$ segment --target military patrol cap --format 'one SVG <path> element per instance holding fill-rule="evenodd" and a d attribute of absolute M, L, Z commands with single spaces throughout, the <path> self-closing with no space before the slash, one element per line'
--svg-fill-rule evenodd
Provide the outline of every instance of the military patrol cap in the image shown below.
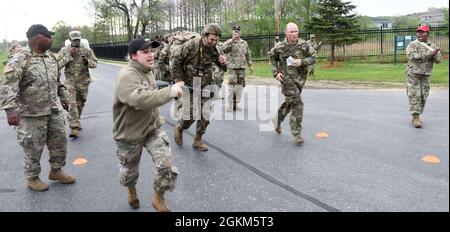
<path fill-rule="evenodd" d="M 416 32 L 420 31 L 429 32 L 430 30 L 429 26 L 427 25 L 421 25 L 423 26 L 419 26 L 416 30 Z"/>
<path fill-rule="evenodd" d="M 233 29 L 233 31 L 239 31 L 240 33 L 241 28 L 240 30 L 240 26 L 234 26 Z"/>
<path fill-rule="evenodd" d="M 210 23 L 206 25 L 205 24 L 202 35 L 204 36 L 208 34 L 214 34 L 219 36 L 220 38 L 222 35 L 221 29 L 219 25 L 215 23 Z"/>
<path fill-rule="evenodd" d="M 78 39 L 81 40 L 81 32 L 79 31 L 73 31 L 69 32 L 69 34 L 70 40 L 74 40 Z"/>
<path fill-rule="evenodd" d="M 315 38 L 316 37 L 315 34 L 310 34 L 310 38 Z"/>
<path fill-rule="evenodd" d="M 27 38 L 30 38 L 40 34 L 46 37 L 50 37 L 55 34 L 54 32 L 50 31 L 44 26 L 41 24 L 33 24 L 28 30 L 26 33 Z"/>
<path fill-rule="evenodd" d="M 144 50 L 150 47 L 155 48 L 159 47 L 160 45 L 161 44 L 157 41 L 153 41 L 147 40 L 146 39 L 142 37 L 138 37 L 129 43 L 128 48 L 128 52 L 130 56 L 135 53 L 139 50 Z"/>

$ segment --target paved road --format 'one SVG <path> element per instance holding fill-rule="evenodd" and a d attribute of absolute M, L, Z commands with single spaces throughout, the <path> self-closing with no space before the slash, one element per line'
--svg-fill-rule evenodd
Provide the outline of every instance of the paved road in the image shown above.
<path fill-rule="evenodd" d="M 177 147 L 173 142 L 173 127 L 175 120 L 169 115 L 169 105 L 162 107 L 161 112 L 168 121 L 164 127 L 171 138 L 174 163 L 181 171 L 176 191 L 167 195 L 168 205 L 175 211 L 395 211 L 449 211 L 449 90 L 432 91 L 424 116 L 424 129 L 413 129 L 409 121 L 407 99 L 404 90 L 304 90 L 303 97 L 305 104 L 303 131 L 306 142 L 303 146 L 295 146 L 289 131 L 288 119 L 283 124 L 283 134 L 275 134 L 268 123 L 268 116 L 274 113 L 282 98 L 279 88 L 247 86 L 247 111 L 235 115 L 224 112 L 223 102 L 217 101 L 215 107 L 215 119 L 204 136 L 211 149 L 206 153 L 198 153 L 191 148 L 194 126 L 185 134 L 184 147 Z M 112 115 L 111 111 L 114 83 L 119 67 L 103 64 L 92 72 L 96 80 L 91 86 L 90 93 L 82 123 L 84 129 L 78 139 L 69 141 L 69 154 L 66 170 L 78 177 L 76 184 L 68 186 L 50 182 L 50 191 L 39 193 L 29 190 L 24 183 L 22 150 L 15 141 L 16 134 L 13 128 L 7 125 L 4 113 L 0 113 L 0 211 L 132 211 L 127 204 L 125 191 L 118 183 L 118 161 L 115 154 L 115 145 L 111 135 Z M 141 201 L 141 211 L 153 211 L 150 201 L 154 172 L 150 156 L 145 152 L 141 164 L 138 191 Z M 41 179 L 48 181 L 48 152 L 43 152 Z M 430 153 L 441 159 L 439 164 L 423 163 L 422 158 Z M 71 163 L 81 155 L 90 162 L 82 166 L 76 166 Z M 321 140 L 315 136 L 322 131 L 330 136 Z"/>

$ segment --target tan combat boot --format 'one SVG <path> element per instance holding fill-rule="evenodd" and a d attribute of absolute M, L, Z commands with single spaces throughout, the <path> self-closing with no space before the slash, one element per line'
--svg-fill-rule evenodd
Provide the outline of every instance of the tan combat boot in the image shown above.
<path fill-rule="evenodd" d="M 171 212 L 171 210 L 166 206 L 164 198 L 164 194 L 163 193 L 155 192 L 153 195 L 152 200 L 151 200 L 153 208 L 158 212 Z"/>
<path fill-rule="evenodd" d="M 420 116 L 418 115 L 413 115 L 412 120 L 413 126 L 416 128 L 421 128 L 422 126 L 422 121 L 420 120 Z"/>
<path fill-rule="evenodd" d="M 62 170 L 63 169 L 52 169 L 49 174 L 49 179 L 52 180 L 56 180 L 62 182 L 60 183 L 69 184 L 74 183 L 76 180 L 76 178 L 72 176 L 68 175 L 65 174 Z"/>
<path fill-rule="evenodd" d="M 181 127 L 177 125 L 177 126 L 174 127 L 174 138 L 175 142 L 178 146 L 182 146 L 183 144 L 183 135 L 182 137 L 183 131 Z"/>
<path fill-rule="evenodd" d="M 138 198 L 137 195 L 137 191 L 135 186 L 130 186 L 132 187 L 127 187 L 128 197 L 128 203 L 132 209 L 138 209 L 140 207 L 140 203 Z"/>
<path fill-rule="evenodd" d="M 79 128 L 71 128 L 71 134 L 70 132 L 69 137 L 73 138 L 77 138 L 79 133 Z"/>
<path fill-rule="evenodd" d="M 274 129 L 276 133 L 281 134 L 282 130 L 281 132 L 281 126 L 278 122 L 277 116 L 275 116 L 271 118 L 271 120 L 273 124 Z"/>
<path fill-rule="evenodd" d="M 302 145 L 304 142 L 304 140 L 302 136 L 300 135 L 296 136 L 295 137 L 295 143 L 298 145 Z"/>
<path fill-rule="evenodd" d="M 49 185 L 41 181 L 39 177 L 36 177 L 36 178 L 28 180 L 27 181 L 27 186 L 32 189 L 36 191 L 44 191 L 49 189 Z"/>
<path fill-rule="evenodd" d="M 198 150 L 201 151 L 208 151 L 208 146 L 204 143 L 202 141 L 202 135 L 198 134 L 196 134 L 193 142 L 193 148 Z"/>

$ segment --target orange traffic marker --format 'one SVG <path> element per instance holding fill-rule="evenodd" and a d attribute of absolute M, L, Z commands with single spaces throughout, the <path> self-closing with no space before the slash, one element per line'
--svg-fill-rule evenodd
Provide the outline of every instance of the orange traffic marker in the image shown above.
<path fill-rule="evenodd" d="M 73 161 L 73 165 L 78 166 L 79 166 L 83 165 L 89 162 L 83 157 L 80 157 L 78 158 L 77 159 Z"/>
<path fill-rule="evenodd" d="M 322 138 L 326 138 L 330 136 L 325 132 L 318 132 L 320 133 L 316 134 L 316 137 L 321 139 Z"/>
<path fill-rule="evenodd" d="M 428 155 L 423 158 L 421 159 L 425 162 L 429 163 L 436 164 L 440 163 L 440 159 L 435 155 Z"/>

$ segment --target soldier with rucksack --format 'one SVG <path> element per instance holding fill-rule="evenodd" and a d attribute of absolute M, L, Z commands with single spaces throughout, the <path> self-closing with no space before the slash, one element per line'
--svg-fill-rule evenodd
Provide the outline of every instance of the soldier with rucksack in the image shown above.
<path fill-rule="evenodd" d="M 213 84 L 215 86 L 213 81 L 214 63 L 222 70 L 226 70 L 226 58 L 219 53 L 216 46 L 222 34 L 220 27 L 216 24 L 210 23 L 204 27 L 201 38 L 193 38 L 184 43 L 182 47 L 175 52 L 171 71 L 172 75 L 176 82 L 183 81 L 189 90 L 189 94 L 184 94 L 182 101 L 182 114 L 175 128 L 175 141 L 177 145 L 182 146 L 183 142 L 182 136 L 183 130 L 188 129 L 197 120 L 197 128 L 193 144 L 193 148 L 202 151 L 208 151 L 208 146 L 202 141 L 202 137 L 205 132 L 210 120 L 210 114 L 213 99 L 210 93 Z"/>

